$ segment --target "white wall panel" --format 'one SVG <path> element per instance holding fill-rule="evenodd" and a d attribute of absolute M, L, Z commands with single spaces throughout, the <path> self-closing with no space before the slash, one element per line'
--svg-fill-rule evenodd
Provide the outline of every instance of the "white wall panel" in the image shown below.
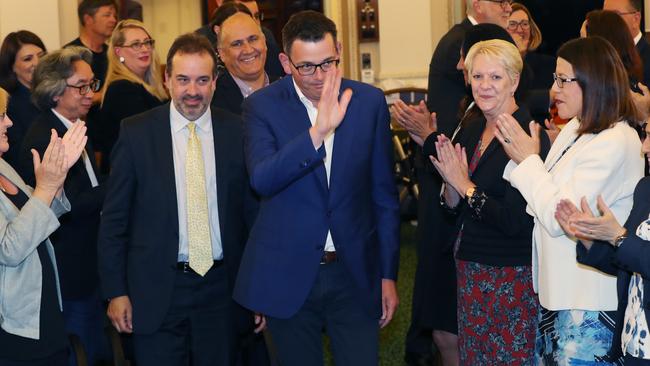
<path fill-rule="evenodd" d="M 25 29 L 34 32 L 44 41 L 45 45 L 49 49 L 56 49 L 60 47 L 61 43 L 59 11 L 59 0 L 0 0 L 0 39 L 4 39 L 7 34 L 14 31 Z"/>

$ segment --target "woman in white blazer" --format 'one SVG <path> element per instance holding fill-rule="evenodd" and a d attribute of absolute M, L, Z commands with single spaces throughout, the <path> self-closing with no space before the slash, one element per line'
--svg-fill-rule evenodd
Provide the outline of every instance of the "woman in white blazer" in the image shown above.
<path fill-rule="evenodd" d="M 86 142 L 85 127 L 81 125 L 71 128 L 61 140 L 53 130 L 50 143 L 42 159 L 34 152 L 34 166 L 37 186 L 33 189 L 28 187 L 9 164 L 0 158 L 0 366 L 22 365 L 62 366 L 67 364 L 67 340 L 64 329 L 60 295 L 54 250 L 47 237 L 60 226 L 57 217 L 71 208 L 62 191 L 62 186 L 69 167 L 78 159 Z M 7 92 L 0 88 L 0 155 L 8 151 L 7 129 L 12 126 L 12 120 L 5 114 L 8 100 Z"/>
<path fill-rule="evenodd" d="M 615 312 L 617 308 L 616 277 L 576 262 L 576 238 L 567 235 L 554 217 L 556 205 L 564 198 L 578 203 L 583 195 L 594 208 L 600 193 L 619 221 L 624 223 L 631 209 L 634 187 L 643 175 L 643 163 L 639 138 L 632 126 L 641 119 L 630 96 L 628 76 L 620 59 L 613 47 L 601 37 L 588 37 L 567 42 L 559 49 L 553 88 L 556 103 L 560 117 L 571 120 L 561 131 L 544 162 L 538 155 L 538 141 L 528 136 L 510 116 L 502 115 L 498 123 L 497 137 L 511 159 L 502 176 L 519 190 L 528 203 L 527 212 L 534 216 L 533 245 L 533 279 L 541 306 L 536 352 L 539 362 L 548 365 L 564 365 L 579 362 L 618 362 L 607 355 L 613 337 Z"/>

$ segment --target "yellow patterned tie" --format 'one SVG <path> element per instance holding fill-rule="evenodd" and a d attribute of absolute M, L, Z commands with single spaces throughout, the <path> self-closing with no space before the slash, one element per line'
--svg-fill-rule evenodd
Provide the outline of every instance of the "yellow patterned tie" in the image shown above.
<path fill-rule="evenodd" d="M 189 251 L 189 264 L 192 269 L 201 276 L 205 275 L 213 264 L 213 260 L 209 220 L 207 196 L 205 181 L 204 165 L 200 141 L 196 133 L 196 126 L 194 122 L 189 122 L 187 126 L 190 132 L 187 146 L 186 165 L 185 171 L 186 175 L 187 205 L 187 224 Z"/>

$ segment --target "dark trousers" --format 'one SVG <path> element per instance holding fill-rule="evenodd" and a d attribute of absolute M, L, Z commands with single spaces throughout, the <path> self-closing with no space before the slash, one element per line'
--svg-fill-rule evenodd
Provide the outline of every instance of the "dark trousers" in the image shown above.
<path fill-rule="evenodd" d="M 627 366 L 650 366 L 650 360 L 647 360 L 636 358 L 628 354 L 625 354 L 624 361 L 624 365 Z"/>
<path fill-rule="evenodd" d="M 89 365 L 94 365 L 97 361 L 110 359 L 108 343 L 104 334 L 103 329 L 106 311 L 97 293 L 94 293 L 86 298 L 71 300 L 63 299 L 63 314 L 65 325 L 65 329 L 68 334 L 74 334 L 78 336 L 84 348 Z M 77 365 L 75 352 L 71 350 L 68 365 L 73 366 Z"/>
<path fill-rule="evenodd" d="M 370 315 L 358 300 L 358 290 L 341 262 L 321 264 L 317 278 L 303 306 L 295 315 L 288 319 L 282 319 L 267 317 L 267 325 L 277 352 L 280 366 L 312 366 L 323 365 L 323 343 L 322 335 L 323 329 L 329 335 L 334 361 L 337 366 L 369 366 L 378 364 L 379 319 Z"/>
<path fill-rule="evenodd" d="M 67 366 L 68 358 L 68 351 L 67 350 L 55 354 L 46 358 L 26 361 L 16 361 L 0 359 L 0 366 Z"/>
<path fill-rule="evenodd" d="M 167 313 L 160 328 L 152 334 L 134 334 L 133 338 L 136 361 L 138 366 L 198 366 L 233 365 L 235 337 L 232 316 L 233 305 L 227 279 L 225 265 L 213 267 L 202 277 L 192 271 L 188 272 L 179 271 L 176 276 L 170 309 Z"/>

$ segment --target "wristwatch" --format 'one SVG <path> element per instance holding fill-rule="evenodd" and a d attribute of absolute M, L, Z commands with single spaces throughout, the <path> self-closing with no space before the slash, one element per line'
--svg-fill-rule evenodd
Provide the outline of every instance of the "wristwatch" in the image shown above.
<path fill-rule="evenodd" d="M 624 229 L 624 232 L 620 235 L 614 239 L 613 246 L 617 248 L 618 248 L 627 237 L 627 229 Z"/>
<path fill-rule="evenodd" d="M 469 188 L 468 188 L 465 193 L 465 198 L 467 199 L 471 198 L 474 194 L 476 190 L 476 187 L 474 186 Z"/>

